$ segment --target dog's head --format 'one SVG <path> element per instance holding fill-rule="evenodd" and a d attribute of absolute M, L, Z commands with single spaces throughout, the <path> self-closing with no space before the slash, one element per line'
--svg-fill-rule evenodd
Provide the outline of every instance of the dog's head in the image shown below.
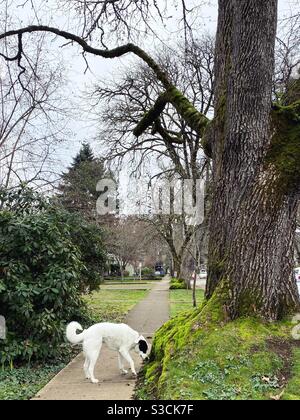
<path fill-rule="evenodd" d="M 144 361 L 148 356 L 147 354 L 149 350 L 149 345 L 146 340 L 143 336 L 141 336 L 137 339 L 136 343 L 135 350 L 141 357 Z"/>

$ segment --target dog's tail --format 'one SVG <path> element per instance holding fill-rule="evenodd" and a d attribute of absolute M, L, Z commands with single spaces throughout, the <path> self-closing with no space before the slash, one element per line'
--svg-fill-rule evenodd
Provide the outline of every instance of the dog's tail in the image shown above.
<path fill-rule="evenodd" d="M 84 339 L 85 332 L 82 327 L 78 322 L 72 322 L 67 326 L 66 331 L 66 336 L 68 341 L 73 344 L 77 344 L 81 343 Z M 82 331 L 82 333 L 78 334 L 75 332 L 79 331 L 77 330 Z"/>

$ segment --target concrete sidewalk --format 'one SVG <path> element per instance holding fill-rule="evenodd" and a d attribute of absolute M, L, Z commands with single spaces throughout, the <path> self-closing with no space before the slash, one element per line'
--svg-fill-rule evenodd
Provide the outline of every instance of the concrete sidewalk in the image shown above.
<path fill-rule="evenodd" d="M 104 344 L 95 371 L 95 375 L 101 382 L 97 385 L 91 384 L 88 380 L 84 379 L 83 368 L 84 359 L 82 353 L 78 356 L 42 389 L 33 400 L 129 400 L 132 398 L 135 385 L 135 379 L 129 374 L 125 376 L 120 375 L 118 367 L 118 358 L 116 352 L 109 350 Z M 135 306 L 130 312 L 127 317 L 127 323 L 134 329 L 149 339 L 151 339 L 158 328 L 169 319 L 169 279 L 166 277 L 160 282 L 154 285 L 147 297 Z M 141 365 L 141 358 L 133 352 L 132 353 L 137 370 Z"/>

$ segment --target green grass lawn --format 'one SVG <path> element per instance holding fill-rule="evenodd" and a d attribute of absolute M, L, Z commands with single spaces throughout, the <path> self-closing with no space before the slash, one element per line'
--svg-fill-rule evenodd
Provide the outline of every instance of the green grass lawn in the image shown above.
<path fill-rule="evenodd" d="M 92 293 L 92 294 L 84 297 L 90 311 L 95 322 L 123 322 L 128 312 L 141 300 L 147 295 L 149 289 L 145 286 L 145 290 L 139 290 L 122 288 L 116 289 L 105 289 L 105 285 L 100 291 Z"/>
<path fill-rule="evenodd" d="M 170 290 L 170 314 L 171 318 L 172 318 L 179 314 L 180 312 L 192 309 L 192 291 L 190 290 Z M 197 305 L 201 304 L 203 300 L 204 296 L 204 291 L 200 289 L 197 289 L 196 292 Z"/>
<path fill-rule="evenodd" d="M 159 281 L 163 278 L 158 276 L 153 278 L 142 277 L 141 281 L 138 277 L 125 277 L 122 281 L 122 277 L 109 278 L 105 278 L 104 281 L 104 285 L 111 284 L 123 285 L 132 284 L 137 284 L 135 285 L 142 284 L 151 284 Z"/>

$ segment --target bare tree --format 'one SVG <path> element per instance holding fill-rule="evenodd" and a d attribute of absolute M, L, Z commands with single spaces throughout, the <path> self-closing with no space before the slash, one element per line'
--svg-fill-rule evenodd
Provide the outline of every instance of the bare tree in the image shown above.
<path fill-rule="evenodd" d="M 44 57 L 45 36 L 34 37 L 35 43 L 35 52 L 26 58 L 27 64 L 31 68 L 31 73 L 22 74 L 22 84 L 19 83 L 21 75 L 19 67 L 6 64 L 1 65 L 2 73 L 0 80 L 0 104 L 1 108 L 0 121 L 0 181 L 2 187 L 7 188 L 23 183 L 30 184 L 47 185 L 59 178 L 52 167 L 53 163 L 52 158 L 56 148 L 66 133 L 64 119 L 65 111 L 57 97 L 57 93 L 62 81 L 62 71 L 57 67 L 51 68 Z M 1 50 L 0 55 L 4 57 L 9 47 L 6 43 Z"/>
<path fill-rule="evenodd" d="M 299 41 L 300 37 L 300 14 L 291 17 L 280 22 L 278 30 L 278 33 L 275 51 L 275 74 L 273 87 L 274 91 L 273 93 L 275 98 L 280 101 L 288 89 L 288 85 L 292 77 L 295 77 L 300 66 L 300 45 Z"/>
<path fill-rule="evenodd" d="M 124 38 L 130 37 L 135 30 L 137 23 L 140 29 L 143 24 L 145 30 L 150 28 L 148 21 L 155 13 L 162 19 L 161 10 L 155 0 L 147 0 L 138 2 L 133 0 L 99 0 L 95 1 L 91 0 L 62 0 L 67 10 L 71 8 L 76 11 L 81 20 L 82 34 L 83 38 L 89 38 L 96 33 L 96 37 L 99 34 L 102 45 L 106 46 L 105 41 L 105 37 L 113 33 L 119 37 Z M 102 29 L 105 27 L 110 29 L 106 32 Z"/>
<path fill-rule="evenodd" d="M 62 4 L 66 11 L 74 10 L 77 16 L 80 20 L 81 36 L 85 39 L 92 39 L 99 40 L 105 49 L 112 39 L 115 41 L 120 40 L 123 42 L 129 39 L 135 41 L 143 35 L 151 34 L 152 36 L 157 37 L 156 29 L 158 20 L 163 26 L 170 18 L 170 12 L 178 15 L 177 24 L 178 28 L 178 32 L 183 31 L 186 40 L 193 38 L 193 29 L 195 25 L 195 18 L 201 7 L 210 2 L 206 0 L 181 0 L 171 2 L 167 0 L 145 0 L 141 1 L 131 0 L 61 0 L 60 4 Z"/>
<path fill-rule="evenodd" d="M 127 165 L 130 161 L 133 172 L 145 169 L 148 156 L 150 161 L 150 167 L 156 160 L 161 162 L 157 171 L 149 180 L 150 186 L 155 178 L 159 180 L 166 178 L 171 179 L 175 176 L 185 179 L 193 179 L 195 183 L 210 167 L 210 163 L 204 155 L 199 134 L 191 129 L 176 111 L 172 105 L 166 107 L 156 122 L 155 127 L 150 127 L 136 140 L 132 133 L 141 118 L 149 108 L 153 107 L 162 87 L 151 69 L 142 64 L 136 69 L 128 69 L 120 80 L 109 85 L 107 81 L 102 83 L 93 91 L 91 112 L 99 107 L 100 111 L 96 112 L 96 118 L 104 126 L 99 135 L 102 147 L 107 150 L 106 156 L 107 160 L 118 161 L 121 168 L 125 157 Z M 191 98 L 192 104 L 207 116 L 213 112 L 213 77 L 214 41 L 210 36 L 205 36 L 200 40 L 194 41 L 186 45 L 179 46 L 176 50 L 165 49 L 157 58 L 158 63 L 170 74 L 173 82 Z M 187 225 L 185 215 L 180 217 L 171 214 L 150 217 L 149 221 L 157 230 L 169 247 L 173 262 L 173 271 L 177 273 L 178 278 L 183 276 L 182 263 L 184 259 L 184 255 L 194 234 L 194 227 Z"/>
<path fill-rule="evenodd" d="M 122 165 L 123 159 L 126 155 L 126 161 L 131 163 L 133 171 L 138 170 L 144 165 L 149 156 L 151 161 L 162 160 L 167 172 L 174 172 L 187 179 L 197 179 L 202 169 L 207 163 L 201 145 L 201 138 L 198 133 L 192 130 L 176 111 L 172 105 L 167 106 L 156 121 L 155 126 L 148 127 L 139 137 L 138 142 L 132 133 L 143 115 L 153 106 L 162 89 L 161 84 L 153 72 L 148 66 L 142 64 L 135 69 L 128 69 L 120 80 L 110 83 L 103 81 L 95 90 L 91 96 L 92 100 L 91 112 L 96 112 L 96 117 L 103 127 L 99 134 L 99 139 L 108 159 L 118 161 Z M 208 36 L 204 36 L 201 40 L 192 42 L 186 46 L 182 45 L 173 50 L 166 49 L 158 55 L 157 62 L 171 77 L 172 82 L 188 95 L 193 105 L 205 115 L 212 114 L 213 108 L 213 78 L 214 40 Z"/>
<path fill-rule="evenodd" d="M 153 229 L 149 228 L 149 225 L 135 217 L 127 217 L 123 216 L 114 218 L 106 228 L 105 242 L 109 253 L 113 255 L 117 261 L 120 268 L 122 280 L 124 279 L 124 273 L 128 264 L 132 264 L 136 271 L 140 262 L 144 261 L 151 248 L 154 241 L 158 238 Z"/>
<path fill-rule="evenodd" d="M 178 278 L 182 278 L 182 268 L 183 256 L 187 248 L 192 237 L 192 229 L 187 227 L 185 222 L 184 217 L 181 217 L 173 215 L 158 215 L 152 218 L 148 217 L 145 222 L 153 226 L 168 246 L 172 259 L 171 275 L 174 276 L 175 272 Z"/>
<path fill-rule="evenodd" d="M 204 196 L 199 196 L 200 189 L 196 188 L 196 201 L 194 201 L 194 187 L 193 180 L 190 184 L 190 188 L 186 188 L 185 180 L 177 176 L 177 181 L 169 174 L 162 179 L 159 179 L 159 183 L 152 188 L 150 184 L 150 192 L 151 202 L 148 213 L 145 212 L 144 221 L 154 227 L 168 247 L 170 255 L 172 259 L 171 270 L 171 276 L 175 275 L 179 278 L 184 279 L 189 283 L 189 277 L 191 273 L 185 269 L 187 256 L 190 254 L 191 242 L 197 238 L 201 249 L 208 231 L 209 209 L 209 198 L 208 189 L 203 190 Z M 203 220 L 198 218 L 197 214 L 200 204 L 203 206 Z M 211 176 L 207 167 L 206 176 Z M 198 203 L 199 197 L 204 203 Z"/>

